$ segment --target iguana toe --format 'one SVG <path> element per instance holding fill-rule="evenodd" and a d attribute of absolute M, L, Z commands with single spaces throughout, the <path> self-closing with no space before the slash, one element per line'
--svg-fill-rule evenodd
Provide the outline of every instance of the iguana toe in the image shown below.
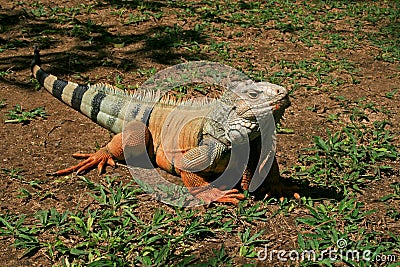
<path fill-rule="evenodd" d="M 112 158 L 112 155 L 104 148 L 103 148 L 98 151 L 92 154 L 85 154 L 77 153 L 73 154 L 74 159 L 75 158 L 86 158 L 85 160 L 76 165 L 56 172 L 55 175 L 65 175 L 74 172 L 75 170 L 77 174 L 81 173 L 90 169 L 96 166 L 97 165 L 99 173 L 100 174 L 103 172 L 106 165 L 115 166 L 115 162 Z"/>
<path fill-rule="evenodd" d="M 229 203 L 236 205 L 240 202 L 238 201 L 241 200 L 245 199 L 245 195 L 240 193 L 239 193 L 237 189 L 225 190 L 221 190 L 217 188 L 207 188 L 207 189 L 199 191 L 198 190 L 194 191 L 194 190 L 191 191 L 194 196 L 202 200 L 206 203 L 208 204 L 212 202 Z"/>
<path fill-rule="evenodd" d="M 283 202 L 285 198 L 285 196 L 292 195 L 296 199 L 300 199 L 300 194 L 298 193 L 299 189 L 299 187 L 295 185 L 290 185 L 292 186 L 284 185 L 283 183 L 279 183 L 277 184 L 271 185 L 268 192 L 265 196 L 265 199 L 270 197 L 273 196 L 278 196 L 280 201 Z"/>

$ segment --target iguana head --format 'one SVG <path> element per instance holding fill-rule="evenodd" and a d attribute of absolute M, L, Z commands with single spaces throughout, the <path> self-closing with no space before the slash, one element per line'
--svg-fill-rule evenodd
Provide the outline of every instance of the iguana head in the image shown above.
<path fill-rule="evenodd" d="M 248 135 L 250 140 L 260 136 L 260 128 L 273 127 L 275 123 L 279 121 L 285 110 L 290 104 L 287 90 L 281 86 L 266 82 L 262 82 L 256 83 L 250 80 L 246 80 L 235 84 L 231 89 L 225 92 L 221 99 L 223 103 L 230 107 L 230 111 L 228 116 L 223 124 L 230 142 L 238 142 L 245 141 Z"/>
<path fill-rule="evenodd" d="M 284 87 L 267 82 L 254 82 L 249 80 L 247 81 L 238 83 L 232 90 L 240 99 L 236 100 L 237 107 L 236 109 L 239 117 L 246 119 L 250 119 L 261 116 L 262 117 L 265 112 L 272 112 L 275 120 L 277 123 L 281 118 L 284 111 L 290 104 L 288 92 Z"/>

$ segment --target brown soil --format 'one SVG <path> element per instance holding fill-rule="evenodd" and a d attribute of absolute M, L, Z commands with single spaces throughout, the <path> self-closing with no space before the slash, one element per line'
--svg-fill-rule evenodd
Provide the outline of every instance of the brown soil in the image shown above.
<path fill-rule="evenodd" d="M 106 5 L 84 19 L 82 14 L 77 16 L 77 20 L 90 19 L 101 29 L 94 30 L 92 44 L 75 37 L 58 34 L 56 30 L 68 26 L 63 24 L 49 22 L 44 19 L 33 20 L 19 7 L 2 0 L 0 14 L 3 18 L 0 22 L 0 46 L 17 39 L 24 45 L 0 53 L 0 70 L 10 73 L 0 78 L 0 100 L 5 99 L 6 106 L 1 108 L 0 135 L 1 140 L 0 169 L 20 169 L 23 179 L 12 178 L 4 172 L 0 172 L 0 213 L 30 214 L 43 209 L 55 208 L 59 211 L 81 209 L 92 202 L 87 195 L 88 190 L 78 176 L 55 178 L 46 174 L 78 163 L 70 154 L 77 152 L 90 152 L 107 143 L 112 136 L 109 132 L 56 99 L 44 90 L 37 91 L 31 81 L 29 68 L 33 45 L 38 38 L 50 38 L 49 46 L 42 49 L 44 68 L 49 72 L 66 79 L 78 82 L 86 81 L 115 83 L 116 74 L 121 75 L 126 86 L 140 84 L 146 79 L 134 71 L 153 67 L 160 70 L 183 60 L 193 60 L 191 53 L 182 50 L 151 46 L 148 41 L 157 28 L 175 23 L 182 24 L 184 28 L 191 28 L 195 21 L 177 21 L 173 12 L 157 21 L 152 20 L 124 27 L 115 17 L 108 19 L 112 6 Z M 371 46 L 358 50 L 345 50 L 341 56 L 353 61 L 359 69 L 358 78 L 361 83 L 338 86 L 333 90 L 309 90 L 304 87 L 295 90 L 291 98 L 292 105 L 287 109 L 283 126 L 294 130 L 294 134 L 279 134 L 278 139 L 278 160 L 282 169 L 288 169 L 295 164 L 302 148 L 310 147 L 314 135 L 325 136 L 325 128 L 339 129 L 342 125 L 326 120 L 329 114 L 344 111 L 330 96 L 344 96 L 351 101 L 363 97 L 390 111 L 386 117 L 391 123 L 390 129 L 396 137 L 396 143 L 400 145 L 399 94 L 390 99 L 384 95 L 399 87 L 398 64 L 375 60 L 376 50 Z M 231 42 L 232 47 L 251 45 L 255 48 L 238 55 L 253 61 L 255 67 L 268 65 L 273 60 L 285 59 L 292 60 L 304 59 L 315 53 L 318 48 L 299 45 L 288 42 L 289 36 L 283 34 L 276 40 L 277 30 L 249 30 L 239 37 L 233 37 L 228 32 L 219 40 Z M 20 259 L 22 253 L 11 246 L 12 240 L 3 240 L 0 236 L 0 265 L 5 266 L 46 266 L 50 264 L 47 258 L 39 253 L 32 257 Z M 271 234 L 276 233 L 276 237 L 270 237 L 292 247 L 297 237 L 294 219 L 299 210 L 290 215 L 275 218 L 266 226 Z M 394 175 L 368 185 L 364 193 L 358 196 L 358 200 L 367 203 L 367 209 L 379 209 L 381 205 L 374 200 L 387 194 L 391 183 L 400 181 L 398 176 Z M 17 104 L 28 110 L 44 106 L 48 115 L 47 119 L 34 120 L 27 124 L 3 123 L 7 113 Z M 133 40 L 120 47 L 109 42 L 102 42 L 101 31 L 106 31 L 111 35 Z M 108 168 L 106 173 L 128 178 L 130 174 L 122 167 L 116 169 Z M 143 198 L 143 212 L 161 204 L 149 198 Z M 35 194 L 28 202 L 18 197 L 22 187 Z M 383 228 L 387 227 L 384 209 L 373 220 Z M 77 6 L 81 1 L 56 1 L 61 6 Z M 89 180 L 101 181 L 95 170 L 85 175 Z M 40 181 L 40 189 L 34 188 L 26 183 L 35 180 Z M 391 223 L 390 230 L 400 235 L 399 226 Z M 213 60 L 215 55 L 202 54 L 195 57 Z M 235 243 L 228 240 L 224 244 L 229 248 L 235 247 Z M 40 35 L 43 30 L 51 28 L 55 31 Z M 243 61 L 238 60 L 233 66 L 242 67 Z M 399 169 L 399 163 L 393 162 L 395 169 Z M 371 118 L 378 115 L 371 112 Z M 278 207 L 271 206 L 271 211 Z M 24 3 L 35 2 L 29 0 Z"/>

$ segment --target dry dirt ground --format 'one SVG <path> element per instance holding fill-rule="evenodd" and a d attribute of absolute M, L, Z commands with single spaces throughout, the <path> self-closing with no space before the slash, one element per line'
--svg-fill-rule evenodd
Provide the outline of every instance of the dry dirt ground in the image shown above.
<path fill-rule="evenodd" d="M 164 14 L 161 18 L 125 25 L 120 21 L 130 18 L 125 14 L 109 16 L 118 8 L 108 3 L 99 6 L 97 1 L 88 1 L 87 5 L 97 5 L 96 12 L 76 15 L 73 21 L 64 23 L 49 16 L 36 17 L 29 13 L 29 9 L 34 1 L 27 0 L 20 4 L 0 0 L 0 46 L 3 50 L 0 54 L 0 100 L 4 100 L 0 112 L 0 169 L 5 171 L 0 172 L 0 213 L 29 214 L 45 209 L 54 208 L 61 211 L 80 209 L 92 203 L 87 194 L 88 189 L 77 176 L 56 178 L 45 175 L 77 163 L 70 155 L 76 152 L 90 152 L 107 143 L 112 136 L 109 132 L 59 101 L 44 90 L 37 90 L 30 76 L 30 63 L 33 44 L 42 44 L 43 66 L 47 71 L 65 79 L 81 82 L 105 82 L 136 86 L 147 78 L 136 70 L 163 69 L 176 63 L 197 59 L 217 60 L 222 56 L 215 51 L 207 53 L 195 53 L 187 49 L 158 46 L 154 43 L 154 36 L 162 27 L 178 25 L 185 29 L 193 29 L 196 21 L 180 20 L 168 5 L 161 5 Z M 388 110 L 389 127 L 395 137 L 395 143 L 399 145 L 400 114 L 399 93 L 390 98 L 385 95 L 400 87 L 398 61 L 388 62 L 376 59 L 377 48 L 371 46 L 345 50 L 338 52 L 356 65 L 358 82 L 339 85 L 332 89 L 313 90 L 303 86 L 296 88 L 291 96 L 292 105 L 287 109 L 283 126 L 295 132 L 288 134 L 278 134 L 278 160 L 282 169 L 289 169 L 296 163 L 302 148 L 310 147 L 313 135 L 326 136 L 325 128 L 338 129 L 342 126 L 338 120 L 327 120 L 329 114 L 339 113 L 343 109 L 331 95 L 343 96 L 352 101 L 363 97 Z M 229 41 L 232 48 L 250 47 L 229 61 L 233 66 L 246 70 L 248 61 L 252 61 L 254 69 L 267 69 L 271 62 L 282 60 L 299 61 L 319 51 L 319 46 L 310 47 L 290 42 L 291 32 L 282 33 L 275 29 L 265 29 L 249 28 L 241 34 L 235 34 L 238 29 L 228 27 L 212 37 L 193 36 L 199 44 L 209 44 L 211 38 L 218 42 Z M 39 253 L 30 257 L 20 258 L 22 252 L 11 246 L 13 240 L 0 238 L 0 265 L 5 266 L 17 266 L 21 265 L 44 266 L 51 264 L 49 260 Z M 394 173 L 370 184 L 358 197 L 358 201 L 366 202 L 369 208 L 380 207 L 373 201 L 387 194 L 390 184 L 399 181 L 398 174 L 399 162 L 391 162 L 395 169 Z M 269 232 L 279 234 L 279 239 L 293 244 L 296 238 L 294 218 L 296 213 L 288 217 L 276 218 L 268 224 Z M 27 111 L 43 106 L 47 114 L 47 119 L 36 119 L 27 124 L 5 122 L 8 113 L 17 104 Z M 80 37 L 88 33 L 67 33 L 74 30 L 74 25 L 88 20 L 92 21 L 89 37 L 84 40 Z M 149 197 L 143 197 L 142 213 L 150 212 L 160 204 Z M 107 174 L 120 175 L 122 180 L 128 180 L 130 175 L 123 167 L 115 169 L 107 168 Z M 79 6 L 80 1 L 61 1 L 57 0 L 44 6 Z M 38 193 L 27 200 L 20 197 L 22 188 Z M 94 170 L 85 175 L 89 180 L 98 181 L 102 179 Z M 23 179 L 10 178 L 8 170 L 18 170 Z M 374 218 L 377 226 L 385 224 L 384 213 Z M 399 226 L 396 222 L 390 225 L 392 231 L 400 233 Z M 38 187 L 33 187 L 27 183 L 34 180 L 40 182 Z M 273 65 L 269 72 L 279 71 L 279 66 Z M 295 85 L 282 81 L 291 90 Z M 127 6 L 126 10 L 135 10 L 136 6 Z M 309 83 L 318 85 L 315 77 Z M 189 30 L 184 37 L 191 39 Z M 226 241 L 227 248 L 235 246 Z M 370 117 L 378 116 L 369 110 Z M 19 44 L 6 47 L 9 43 Z M 338 77 L 342 73 L 332 73 Z"/>

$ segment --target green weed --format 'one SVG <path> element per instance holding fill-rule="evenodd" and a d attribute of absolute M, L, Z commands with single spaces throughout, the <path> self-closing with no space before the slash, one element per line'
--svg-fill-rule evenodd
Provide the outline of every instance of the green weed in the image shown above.
<path fill-rule="evenodd" d="M 210 228 L 211 219 L 205 219 L 192 210 L 177 209 L 175 214 L 170 214 L 161 209 L 152 210 L 153 216 L 148 220 L 143 220 L 137 216 L 137 195 L 142 191 L 136 186 L 124 185 L 108 177 L 106 179 L 107 187 L 91 182 L 89 183 L 94 193 L 90 193 L 91 197 L 97 201 L 99 207 L 95 209 L 90 208 L 84 212 L 74 212 L 68 211 L 61 213 L 54 209 L 48 210 L 42 210 L 36 213 L 27 221 L 25 216 L 16 217 L 7 215 L 0 215 L 0 235 L 5 236 L 12 235 L 15 239 L 14 245 L 19 249 L 23 249 L 25 255 L 35 253 L 41 249 L 53 260 L 60 260 L 65 263 L 76 264 L 82 264 L 89 261 L 97 265 L 108 265 L 112 263 L 118 266 L 127 265 L 184 265 L 194 260 L 190 255 L 192 245 L 208 236 L 213 236 L 219 227 L 226 230 L 226 223 L 214 228 Z M 213 262 L 228 261 L 228 257 L 219 250 L 218 257 L 208 259 Z M 256 241 L 254 237 L 246 236 L 247 246 Z M 23 198 L 31 198 L 32 194 L 23 189 Z M 224 217 L 223 210 L 216 211 L 211 209 L 209 215 L 217 213 Z M 66 237 L 75 237 L 71 239 Z"/>
<path fill-rule="evenodd" d="M 30 122 L 31 120 L 39 118 L 46 118 L 47 115 L 43 107 L 36 108 L 30 111 L 23 111 L 22 107 L 18 104 L 14 106 L 14 109 L 10 110 L 8 114 L 7 113 L 8 120 L 5 120 L 5 123 L 21 123 L 26 124 Z"/>
<path fill-rule="evenodd" d="M 6 100 L 5 99 L 1 99 L 0 102 L 0 109 L 4 108 L 7 104 L 6 105 Z"/>
<path fill-rule="evenodd" d="M 23 170 L 20 168 L 14 168 L 12 169 L 2 169 L 2 172 L 8 176 L 12 179 L 22 180 L 23 178 L 23 176 L 21 174 Z"/>
<path fill-rule="evenodd" d="M 390 200 L 400 200 L 400 183 L 398 182 L 390 185 L 391 189 L 392 187 L 394 191 L 394 193 L 392 193 L 380 198 L 379 200 L 384 202 Z"/>
<path fill-rule="evenodd" d="M 364 204 L 355 200 L 355 198 L 346 198 L 339 202 L 328 202 L 317 205 L 306 205 L 311 216 L 298 218 L 297 221 L 301 230 L 298 235 L 298 239 L 299 255 L 305 256 L 301 266 L 311 266 L 317 264 L 325 264 L 332 267 L 334 263 L 342 262 L 354 266 L 364 266 L 362 265 L 357 265 L 361 262 L 374 262 L 379 257 L 392 254 L 395 260 L 394 252 L 399 242 L 385 241 L 381 242 L 382 234 L 366 229 L 365 222 L 368 216 L 376 212 L 373 210 L 363 210 Z M 325 252 L 331 251 L 329 254 Z"/>
<path fill-rule="evenodd" d="M 391 91 L 385 94 L 385 95 L 388 99 L 392 99 L 397 92 L 400 90 L 396 88 Z"/>
<path fill-rule="evenodd" d="M 254 245 L 260 243 L 264 243 L 268 242 L 268 240 L 264 240 L 258 239 L 265 231 L 266 230 L 262 230 L 252 235 L 251 233 L 251 229 L 247 228 L 243 232 L 239 232 L 238 235 L 242 243 L 241 248 L 240 246 L 239 252 L 240 256 L 242 256 L 252 258 L 257 256 Z"/>
<path fill-rule="evenodd" d="M 138 69 L 137 72 L 141 77 L 144 77 L 149 78 L 154 75 L 157 71 L 157 69 L 153 67 L 152 67 L 148 69 Z"/>
<path fill-rule="evenodd" d="M 327 138 L 323 138 L 318 136 L 314 136 L 314 147 L 307 149 L 311 154 L 301 156 L 299 161 L 304 164 L 301 166 L 297 166 L 297 175 L 309 179 L 312 183 L 326 187 L 332 187 L 347 193 L 349 188 L 358 191 L 370 181 L 380 179 L 381 173 L 390 170 L 391 167 L 381 163 L 391 159 L 394 160 L 399 156 L 396 148 L 392 143 L 393 136 L 385 129 L 386 121 L 375 122 L 373 127 L 369 128 L 362 124 L 353 121 L 353 123 L 344 127 L 339 131 L 333 133 L 327 130 Z"/>

